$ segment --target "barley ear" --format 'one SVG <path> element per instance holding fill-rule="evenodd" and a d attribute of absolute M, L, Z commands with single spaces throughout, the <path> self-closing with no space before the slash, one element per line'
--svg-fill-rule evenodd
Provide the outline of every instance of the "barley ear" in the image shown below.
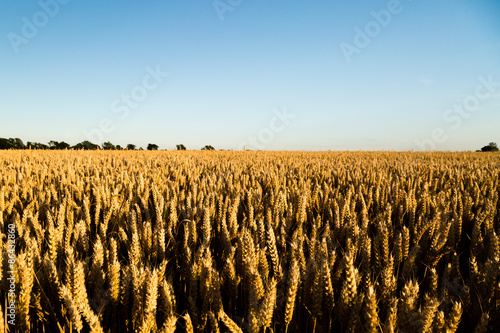
<path fill-rule="evenodd" d="M 21 330 L 26 332 L 30 331 L 30 319 L 29 312 L 31 300 L 31 291 L 32 293 L 34 275 L 33 274 L 32 261 L 30 255 L 25 253 L 20 255 L 17 261 L 18 267 L 18 274 L 20 281 L 21 287 L 19 293 L 19 304 L 18 309 L 19 313 L 20 323 Z"/>
<path fill-rule="evenodd" d="M 288 281 L 288 288 L 286 293 L 285 314 L 284 320 L 287 328 L 291 321 L 293 316 L 299 283 L 300 277 L 300 269 L 298 264 L 296 260 L 294 260 L 290 269 Z"/>
<path fill-rule="evenodd" d="M 221 311 L 219 315 L 220 317 L 220 319 L 225 325 L 231 333 L 243 333 L 242 329 L 223 311 Z"/>
<path fill-rule="evenodd" d="M 188 312 L 186 312 L 186 313 L 183 317 L 185 323 L 186 333 L 194 333 L 194 329 L 193 324 L 191 320 L 191 318 Z"/>
<path fill-rule="evenodd" d="M 446 324 L 446 332 L 449 333 L 454 333 L 457 329 L 459 325 L 461 319 L 462 313 L 462 306 L 460 302 L 453 302 L 452 310 Z"/>
<path fill-rule="evenodd" d="M 260 312 L 261 324 L 260 326 L 262 327 L 264 331 L 271 326 L 274 311 L 276 303 L 277 281 L 273 278 L 270 283 L 267 291 L 263 300 Z"/>
<path fill-rule="evenodd" d="M 366 304 L 365 307 L 365 313 L 364 311 L 366 322 L 366 332 L 373 333 L 378 332 L 379 320 L 378 315 L 377 296 L 373 285 L 370 285 L 367 290 L 365 300 Z"/>
<path fill-rule="evenodd" d="M 73 299 L 69 290 L 66 286 L 62 285 L 60 289 L 60 293 L 63 299 L 66 310 L 72 325 L 77 332 L 79 332 L 83 329 L 83 325 L 80 313 Z"/>
<path fill-rule="evenodd" d="M 177 321 L 177 317 L 175 316 L 170 316 L 165 322 L 161 329 L 158 331 L 161 333 L 174 333 L 176 330 Z"/>
<path fill-rule="evenodd" d="M 393 333 L 396 331 L 397 317 L 398 302 L 398 298 L 393 297 L 391 300 L 386 319 L 383 332 L 386 333 Z"/>
<path fill-rule="evenodd" d="M 147 273 L 148 279 L 147 278 L 148 283 L 146 287 L 146 292 L 144 306 L 144 318 L 143 322 L 139 331 L 144 333 L 149 332 L 154 328 L 155 324 L 156 313 L 158 292 L 158 275 L 156 270 L 154 270 L 148 274 Z"/>

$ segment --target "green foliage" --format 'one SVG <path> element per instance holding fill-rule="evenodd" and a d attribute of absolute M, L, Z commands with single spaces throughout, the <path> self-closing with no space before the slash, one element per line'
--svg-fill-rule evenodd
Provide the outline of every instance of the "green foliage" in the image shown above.
<path fill-rule="evenodd" d="M 50 149 L 60 150 L 69 149 L 70 147 L 70 145 L 65 142 L 59 142 L 51 140 L 48 144 Z"/>
<path fill-rule="evenodd" d="M 159 146 L 158 148 L 158 145 L 149 143 L 147 147 L 147 150 L 158 150 Z"/>
<path fill-rule="evenodd" d="M 79 143 L 71 148 L 76 149 L 91 150 L 95 150 L 99 149 L 99 146 L 95 144 L 88 141 L 84 141 L 80 143 Z"/>
<path fill-rule="evenodd" d="M 111 142 L 107 141 L 109 142 L 105 142 L 102 144 L 102 148 L 105 150 L 114 150 L 116 149 L 115 144 L 114 146 Z"/>
<path fill-rule="evenodd" d="M 27 148 L 24 144 L 22 140 L 18 138 L 11 138 L 7 139 L 3 138 L 0 138 L 0 149 L 25 149 Z"/>
<path fill-rule="evenodd" d="M 28 140 L 27 144 L 27 148 L 30 149 L 39 149 L 41 150 L 50 149 L 50 147 L 44 144 L 36 142 L 29 142 Z"/>
<path fill-rule="evenodd" d="M 480 150 L 484 152 L 499 151 L 499 149 L 495 142 L 490 142 L 489 145 L 485 146 Z"/>

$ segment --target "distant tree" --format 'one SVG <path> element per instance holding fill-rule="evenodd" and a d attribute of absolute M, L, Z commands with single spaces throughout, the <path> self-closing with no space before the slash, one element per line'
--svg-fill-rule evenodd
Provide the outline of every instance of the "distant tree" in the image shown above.
<path fill-rule="evenodd" d="M 84 141 L 84 147 L 85 145 L 86 149 L 91 150 L 96 150 L 100 149 L 99 145 L 92 143 L 88 141 Z"/>
<path fill-rule="evenodd" d="M 71 147 L 72 149 L 79 150 L 85 149 L 84 145 L 82 144 L 84 143 L 79 143 Z"/>
<path fill-rule="evenodd" d="M 71 148 L 77 149 L 90 150 L 96 150 L 100 148 L 97 144 L 92 143 L 88 141 L 84 141 L 80 143 L 79 143 L 76 145 Z"/>
<path fill-rule="evenodd" d="M 15 138 L 15 148 L 18 149 L 26 149 L 26 147 L 22 140 L 19 138 Z"/>
<path fill-rule="evenodd" d="M 480 150 L 484 152 L 495 151 L 499 151 L 499 149 L 496 143 L 494 142 L 490 142 L 489 145 L 485 146 Z"/>
<path fill-rule="evenodd" d="M 120 145 L 116 145 L 116 150 L 122 150 L 123 149 Z"/>
<path fill-rule="evenodd" d="M 69 149 L 70 147 L 71 146 L 67 143 L 63 141 L 61 143 L 60 141 L 57 145 L 57 149 L 63 150 L 65 149 Z"/>
<path fill-rule="evenodd" d="M 4 138 L 0 138 L 0 149 L 9 149 L 13 148 L 12 144 L 8 139 Z"/>
<path fill-rule="evenodd" d="M 2 138 L 0 138 L 0 149 L 8 149 L 12 148 L 12 144 L 10 143 L 8 139 Z"/>
<path fill-rule="evenodd" d="M 26 149 L 26 147 L 21 139 L 17 138 L 10 138 L 8 139 L 4 138 L 0 138 L 0 149 Z"/>
<path fill-rule="evenodd" d="M 176 145 L 177 150 L 186 150 L 186 148 L 183 144 L 180 144 Z"/>
<path fill-rule="evenodd" d="M 48 145 L 49 149 L 53 149 L 62 150 L 70 148 L 70 145 L 65 142 L 59 142 L 51 140 L 51 141 L 48 142 Z"/>
<path fill-rule="evenodd" d="M 200 150 L 215 150 L 215 149 L 214 147 L 210 145 L 207 145 Z"/>
<path fill-rule="evenodd" d="M 52 140 L 48 142 L 49 148 L 52 149 L 56 149 L 56 147 L 58 143 L 59 142 L 55 141 Z"/>
<path fill-rule="evenodd" d="M 27 147 L 31 149 L 40 149 L 44 150 L 45 149 L 49 149 L 49 146 L 46 145 L 41 143 L 35 142 L 29 142 L 28 140 L 27 145 Z"/>
<path fill-rule="evenodd" d="M 147 150 L 158 150 L 159 146 L 158 148 L 158 145 L 149 143 L 147 147 Z"/>
<path fill-rule="evenodd" d="M 100 149 L 99 145 L 92 143 L 88 141 L 84 141 L 84 146 L 85 144 L 86 149 L 91 150 L 96 150 Z"/>
<path fill-rule="evenodd" d="M 115 144 L 114 146 L 111 142 L 107 141 L 109 142 L 105 142 L 102 144 L 102 148 L 105 150 L 114 150 L 116 149 Z"/>
<path fill-rule="evenodd" d="M 136 145 L 132 144 L 128 144 L 126 148 L 128 150 L 134 150 L 136 149 Z"/>
<path fill-rule="evenodd" d="M 9 138 L 8 141 L 10 142 L 11 146 L 13 149 L 17 149 L 17 143 L 15 138 Z"/>

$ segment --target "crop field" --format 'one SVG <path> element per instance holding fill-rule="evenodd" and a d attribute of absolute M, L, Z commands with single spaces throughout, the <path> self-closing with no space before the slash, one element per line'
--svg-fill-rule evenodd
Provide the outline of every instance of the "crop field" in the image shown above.
<path fill-rule="evenodd" d="M 499 153 L 333 152 L 133 151 L 9 151 L 0 152 L 0 332 L 247 332 L 498 332 L 500 328 L 500 157 Z"/>

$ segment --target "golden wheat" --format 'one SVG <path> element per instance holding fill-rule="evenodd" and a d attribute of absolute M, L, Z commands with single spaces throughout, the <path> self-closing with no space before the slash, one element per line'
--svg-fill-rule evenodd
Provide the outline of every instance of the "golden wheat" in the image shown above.
<path fill-rule="evenodd" d="M 284 152 L 227 152 L 39 151 L 1 151 L 0 196 L 0 331 L 62 332 L 74 330 L 78 332 L 226 332 L 306 332 L 339 331 L 492 332 L 500 330 L 500 158 L 496 153 Z M 15 253 L 16 327 L 8 323 L 6 308 L 11 270 L 9 253 Z"/>

